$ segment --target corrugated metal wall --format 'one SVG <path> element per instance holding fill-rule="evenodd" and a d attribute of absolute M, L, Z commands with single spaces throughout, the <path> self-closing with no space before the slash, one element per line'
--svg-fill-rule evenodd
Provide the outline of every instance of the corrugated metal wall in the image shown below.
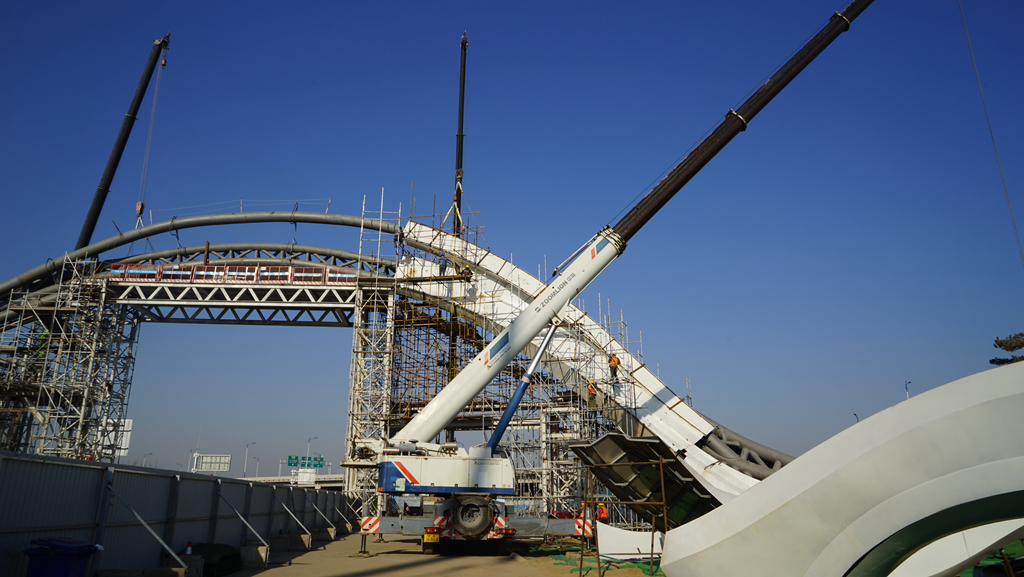
<path fill-rule="evenodd" d="M 203 543 L 213 542 L 239 546 L 255 538 L 237 515 L 244 515 L 255 530 L 269 543 L 270 536 L 302 531 L 284 506 L 311 532 L 330 526 L 324 516 L 335 525 L 346 523 L 339 511 L 347 510 L 345 498 L 340 492 L 266 485 L 239 480 L 157 470 L 0 452 L 0 575 L 14 577 L 26 575 L 27 557 L 21 553 L 35 538 L 66 537 L 103 545 L 104 550 L 94 555 L 91 569 L 123 569 L 160 567 L 165 551 L 125 505 L 107 490 L 108 483 L 175 552 L 183 550 L 188 542 Z"/>

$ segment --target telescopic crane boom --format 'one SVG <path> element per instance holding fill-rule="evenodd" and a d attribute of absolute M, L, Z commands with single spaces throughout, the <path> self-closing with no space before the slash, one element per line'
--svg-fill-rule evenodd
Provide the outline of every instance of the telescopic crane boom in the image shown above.
<path fill-rule="evenodd" d="M 835 13 L 826 25 L 749 98 L 738 109 L 729 111 L 723 122 L 688 155 L 613 227 L 605 227 L 567 260 L 569 264 L 560 270 L 556 269 L 556 275 L 534 300 L 531 306 L 523 311 L 490 343 L 429 403 L 401 430 L 390 439 L 391 444 L 427 442 L 434 438 L 485 388 L 487 384 L 547 326 L 556 320 L 560 311 L 591 283 L 604 269 L 624 251 L 628 242 L 683 186 L 740 132 L 746 129 L 749 122 L 794 78 L 834 40 L 871 4 L 874 0 L 853 0 L 842 13 Z"/>
<path fill-rule="evenodd" d="M 152 49 L 141 78 L 122 124 L 99 184 L 98 185 L 74 250 L 80 249 L 90 244 L 95 227 L 132 129 L 140 106 L 162 51 L 169 47 L 170 32 L 163 37 L 154 41 Z"/>

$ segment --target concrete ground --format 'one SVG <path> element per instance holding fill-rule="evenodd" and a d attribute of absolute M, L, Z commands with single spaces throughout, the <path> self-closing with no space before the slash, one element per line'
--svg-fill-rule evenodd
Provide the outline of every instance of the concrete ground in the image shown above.
<path fill-rule="evenodd" d="M 315 542 L 316 549 L 304 553 L 272 552 L 268 570 L 245 570 L 232 573 L 231 577 L 365 577 L 409 576 L 496 577 L 567 577 L 581 574 L 571 572 L 572 567 L 555 564 L 555 560 L 547 556 L 521 557 L 517 555 L 497 556 L 487 551 L 459 548 L 459 553 L 452 552 L 433 555 L 423 555 L 418 539 L 386 536 L 386 543 L 377 543 L 374 536 L 367 537 L 367 550 L 373 556 L 365 557 L 358 555 L 360 548 L 360 535 L 348 535 L 333 542 Z M 614 571 L 615 577 L 631 577 L 643 575 L 638 569 L 621 569 Z"/>

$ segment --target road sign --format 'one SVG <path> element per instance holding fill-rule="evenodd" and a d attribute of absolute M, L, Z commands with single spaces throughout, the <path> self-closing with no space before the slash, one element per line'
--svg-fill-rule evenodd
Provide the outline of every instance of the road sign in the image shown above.
<path fill-rule="evenodd" d="M 198 472 L 226 472 L 231 470 L 231 455 L 208 455 L 196 454 L 195 469 Z"/>
<path fill-rule="evenodd" d="M 299 462 L 299 457 L 290 455 L 288 458 L 287 462 L 287 466 L 292 467 L 298 466 Z"/>
<path fill-rule="evenodd" d="M 322 456 L 318 457 L 313 458 L 313 462 L 312 466 L 315 468 L 323 468 L 324 464 L 324 461 Z"/>

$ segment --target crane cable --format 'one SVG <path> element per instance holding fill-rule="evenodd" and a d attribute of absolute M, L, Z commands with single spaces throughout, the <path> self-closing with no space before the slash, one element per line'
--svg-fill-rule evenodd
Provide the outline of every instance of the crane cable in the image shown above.
<path fill-rule="evenodd" d="M 983 87 L 968 29 L 963 7 L 962 0 L 958 0 L 961 15 L 964 26 L 966 38 L 973 63 L 983 107 L 987 122 L 999 171 L 1005 194 L 1022 264 L 1024 267 L 1024 250 L 1021 243 L 1020 236 L 1012 208 L 1012 205 L 994 133 L 984 94 Z"/>
<path fill-rule="evenodd" d="M 142 172 L 139 196 L 136 205 L 136 216 L 135 229 L 144 226 L 143 217 L 145 206 L 145 195 L 153 134 L 154 131 L 155 119 L 163 69 L 166 65 L 166 46 L 161 53 L 161 64 L 158 71 L 149 127 L 143 165 Z M 128 252 L 128 256 L 133 255 L 134 241 L 129 244 Z M 146 245 L 152 246 L 147 236 Z"/>
<path fill-rule="evenodd" d="M 150 121 L 141 178 L 139 197 L 136 206 L 136 229 L 144 225 L 142 218 L 145 207 L 145 196 L 152 142 L 154 130 L 155 120 L 163 70 L 167 63 L 166 56 L 166 48 L 162 51 L 161 58 L 161 64 L 157 74 L 156 84 L 155 88 Z"/>

